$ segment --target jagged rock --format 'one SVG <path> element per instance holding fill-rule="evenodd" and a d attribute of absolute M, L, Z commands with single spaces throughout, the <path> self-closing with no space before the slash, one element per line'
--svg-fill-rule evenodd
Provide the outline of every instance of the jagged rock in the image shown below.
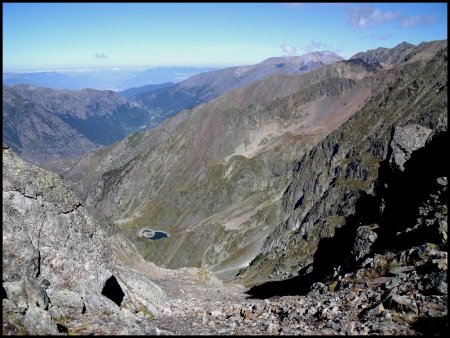
<path fill-rule="evenodd" d="M 327 292 L 328 288 L 324 283 L 320 282 L 316 282 L 311 286 L 310 291 L 312 293 L 316 293 L 325 294 L 323 293 Z"/>
<path fill-rule="evenodd" d="M 158 285 L 153 282 L 146 276 L 137 272 L 137 271 L 118 266 L 115 269 L 115 271 L 121 288 L 124 293 L 124 297 L 122 307 L 128 308 L 131 310 L 139 310 L 139 307 L 144 307 L 156 317 L 166 306 L 167 297 L 165 293 Z"/>
<path fill-rule="evenodd" d="M 52 319 L 56 322 L 60 321 L 62 319 L 70 317 L 75 317 L 78 312 L 77 310 L 76 312 L 70 311 L 73 309 L 63 308 L 62 308 L 58 306 L 52 306 L 48 311 L 48 312 Z"/>
<path fill-rule="evenodd" d="M 30 306 L 26 313 L 24 317 L 23 324 L 26 328 L 30 335 L 58 335 L 58 330 L 56 325 L 53 321 L 50 315 L 44 310 L 38 307 L 34 306 Z"/>
<path fill-rule="evenodd" d="M 430 273 L 425 279 L 423 289 L 424 287 L 423 293 L 429 295 L 447 295 L 448 293 L 447 270 L 443 271 L 434 272 Z"/>
<path fill-rule="evenodd" d="M 364 257 L 369 254 L 373 243 L 374 243 L 378 236 L 377 233 L 373 230 L 374 226 L 358 226 L 356 237 L 354 242 L 353 251 L 353 255 L 356 261 Z"/>
<path fill-rule="evenodd" d="M 110 268 L 112 264 L 108 248 L 104 244 L 104 233 L 87 212 L 73 192 L 68 188 L 59 176 L 37 167 L 29 165 L 20 159 L 10 150 L 3 150 L 3 223 L 4 247 L 3 272 L 5 281 L 19 280 L 21 273 L 32 279 L 47 279 L 50 283 L 49 292 L 69 288 L 83 295 L 101 291 L 105 280 L 111 275 Z"/>
<path fill-rule="evenodd" d="M 382 315 L 385 311 L 384 307 L 382 303 L 381 303 L 377 305 L 368 310 L 365 314 L 365 316 L 369 318 L 374 317 L 376 317 Z"/>
<path fill-rule="evenodd" d="M 165 293 L 144 275 L 116 267 L 119 281 L 128 295 L 122 309 L 114 302 L 102 295 L 107 281 L 114 277 L 112 272 L 116 261 L 111 249 L 114 244 L 105 240 L 106 235 L 95 219 L 90 215 L 60 176 L 27 164 L 19 158 L 9 149 L 3 149 L 3 231 L 4 239 L 3 274 L 6 296 L 16 300 L 4 309 L 5 315 L 27 310 L 27 315 L 22 319 L 18 317 L 13 321 L 17 327 L 22 325 L 36 334 L 48 334 L 57 333 L 51 327 L 51 316 L 56 320 L 69 319 L 73 325 L 85 319 L 83 313 L 93 317 L 107 313 L 113 315 L 100 322 L 96 330 L 108 332 L 105 327 L 123 324 L 121 334 L 154 332 L 153 323 L 146 324 L 140 328 L 136 321 L 152 318 L 159 311 L 155 308 L 164 302 Z M 49 302 L 46 292 L 51 296 L 53 306 L 44 315 L 39 309 L 47 309 Z M 125 308 L 144 313 L 144 318 L 134 313 L 126 313 Z M 17 303 L 17 310 L 9 308 Z M 33 307 L 39 306 L 38 311 Z"/>
<path fill-rule="evenodd" d="M 442 186 L 445 187 L 448 185 L 448 178 L 446 177 L 438 177 L 436 180 L 437 183 Z"/>
<path fill-rule="evenodd" d="M 395 127 L 394 131 L 390 145 L 392 152 L 389 162 L 394 165 L 403 172 L 405 162 L 410 158 L 412 153 L 416 150 L 425 146 L 425 144 L 432 131 L 431 129 L 421 126 L 422 125 L 410 124 L 412 125 L 400 126 Z"/>
<path fill-rule="evenodd" d="M 51 294 L 51 302 L 53 306 L 65 307 L 79 309 L 81 314 L 81 312 L 84 306 L 84 303 L 79 293 L 69 290 L 59 290 L 61 291 L 56 291 Z"/>
<path fill-rule="evenodd" d="M 406 296 L 394 295 L 392 295 L 385 300 L 383 304 L 388 308 L 396 311 L 400 313 L 404 312 L 405 313 L 416 315 L 418 314 L 418 310 L 417 305 L 415 301 Z"/>
<path fill-rule="evenodd" d="M 39 286 L 36 281 L 25 276 L 22 280 L 15 282 L 4 282 L 2 286 L 6 289 L 7 298 L 16 302 L 17 303 L 25 301 L 29 304 L 33 304 L 44 309 L 47 309 L 49 302 L 48 296 L 43 288 Z"/>
<path fill-rule="evenodd" d="M 5 282 L 2 284 L 6 292 L 6 298 L 10 300 L 12 300 L 16 302 L 23 299 L 26 299 L 26 296 L 24 288 L 24 283 L 22 279 L 21 281 L 13 282 Z"/>
<path fill-rule="evenodd" d="M 27 234 L 22 224 L 18 223 L 10 223 L 4 216 L 3 221 L 3 275 L 5 280 L 11 281 L 20 279 L 25 275 L 34 277 L 39 273 L 40 255 L 39 250 L 34 246 L 30 238 Z M 21 216 L 20 213 L 4 204 L 3 212 L 7 212 L 12 215 Z M 3 199 L 8 198 L 15 200 L 16 194 L 13 193 L 6 197 L 4 192 Z M 21 201 L 17 201 L 17 203 L 26 203 L 22 199 Z"/>
<path fill-rule="evenodd" d="M 29 303 L 35 303 L 37 306 L 46 310 L 48 306 L 49 302 L 49 299 L 44 289 L 33 279 L 26 277 L 25 276 L 24 281 L 24 289 L 26 296 L 26 298 Z"/>

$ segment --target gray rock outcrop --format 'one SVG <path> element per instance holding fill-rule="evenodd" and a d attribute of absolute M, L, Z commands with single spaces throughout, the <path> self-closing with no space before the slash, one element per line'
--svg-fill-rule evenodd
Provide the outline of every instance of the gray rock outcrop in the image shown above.
<path fill-rule="evenodd" d="M 431 129 L 415 124 L 400 126 L 395 127 L 390 146 L 392 150 L 392 153 L 389 159 L 390 163 L 395 166 L 402 171 L 404 170 L 404 165 L 406 161 L 410 158 L 412 153 L 416 150 L 423 147 L 425 144 L 432 131 Z"/>
<path fill-rule="evenodd" d="M 143 321 L 138 312 L 150 314 L 153 319 L 165 305 L 165 293 L 146 276 L 117 265 L 112 243 L 106 241 L 106 235 L 95 218 L 90 216 L 79 200 L 58 175 L 28 164 L 19 158 L 12 150 L 3 148 L 3 281 L 4 297 L 3 302 L 4 334 L 21 334 L 26 333 L 34 335 L 62 334 L 68 330 L 76 334 L 81 326 L 90 333 L 95 332 L 104 334 L 115 333 L 114 329 L 120 322 L 120 334 L 151 334 L 156 332 L 151 323 L 136 324 Z M 108 280 L 113 280 L 117 283 L 109 287 Z M 121 293 L 125 300 L 116 301 Z"/>

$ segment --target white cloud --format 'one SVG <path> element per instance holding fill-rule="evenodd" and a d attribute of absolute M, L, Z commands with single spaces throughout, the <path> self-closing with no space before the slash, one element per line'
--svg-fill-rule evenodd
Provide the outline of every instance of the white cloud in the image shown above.
<path fill-rule="evenodd" d="M 404 18 L 401 22 L 401 26 L 404 28 L 408 28 L 413 27 L 420 25 L 425 25 L 429 26 L 435 24 L 439 22 L 439 17 L 434 13 L 426 16 L 422 15 L 417 15 Z"/>
<path fill-rule="evenodd" d="M 281 48 L 284 55 L 285 56 L 292 56 L 296 54 L 297 52 L 297 48 L 287 43 L 283 43 L 280 47 Z"/>
<path fill-rule="evenodd" d="M 308 52 L 318 51 L 322 51 L 326 50 L 331 51 L 337 54 L 338 54 L 343 51 L 342 50 L 341 48 L 336 48 L 331 45 L 325 43 L 321 41 L 317 41 L 311 40 L 309 44 L 301 48 L 301 50 Z"/>
<path fill-rule="evenodd" d="M 99 52 L 95 53 L 95 58 L 98 59 L 107 59 L 108 57 L 103 53 L 97 53 Z"/>
<path fill-rule="evenodd" d="M 368 6 L 364 7 L 352 8 L 348 10 L 348 18 L 350 23 L 353 28 L 362 29 L 374 26 L 379 24 L 388 22 L 399 18 L 400 14 L 395 12 L 389 11 L 384 12 L 378 9 Z"/>

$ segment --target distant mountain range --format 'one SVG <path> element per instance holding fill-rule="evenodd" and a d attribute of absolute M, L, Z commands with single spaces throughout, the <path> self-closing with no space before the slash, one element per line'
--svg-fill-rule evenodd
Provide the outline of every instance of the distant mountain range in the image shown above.
<path fill-rule="evenodd" d="M 130 133 L 151 125 L 151 117 L 148 112 L 131 104 L 119 94 L 112 91 L 101 91 L 90 89 L 84 89 L 80 91 L 57 90 L 27 85 L 17 85 L 13 87 L 3 86 L 3 142 L 7 144 L 23 158 L 33 163 L 41 163 L 45 161 L 78 156 L 100 146 L 111 144 L 121 139 Z"/>
<path fill-rule="evenodd" d="M 62 89 L 77 90 L 87 88 L 102 90 L 112 90 L 119 91 L 135 87 L 172 82 L 176 83 L 196 74 L 217 69 L 210 67 L 156 67 L 144 70 L 125 69 L 114 69 L 72 70 L 33 72 L 22 73 L 14 72 L 9 72 L 3 73 L 3 83 L 9 86 L 20 84 L 26 84 L 55 89 Z"/>
<path fill-rule="evenodd" d="M 270 58 L 262 62 L 255 65 L 232 67 L 209 72 L 205 72 L 191 77 L 171 87 L 155 91 L 140 93 L 131 99 L 141 106 L 152 112 L 156 111 L 163 115 L 169 116 L 173 116 L 183 109 L 191 108 L 197 105 L 208 101 L 230 90 L 238 88 L 267 78 L 275 74 L 293 75 L 305 73 L 319 68 L 327 64 L 343 60 L 343 58 L 329 51 L 314 52 L 299 56 L 283 57 Z"/>
<path fill-rule="evenodd" d="M 152 84 L 140 87 L 135 87 L 124 90 L 119 92 L 123 97 L 127 98 L 135 96 L 142 93 L 149 93 L 156 90 L 160 89 L 174 86 L 175 84 L 171 82 L 165 82 L 167 83 L 157 84 Z"/>
<path fill-rule="evenodd" d="M 10 145 L 12 149 L 25 159 L 31 162 L 37 163 L 77 156 L 97 147 L 111 144 L 133 132 L 155 127 L 183 109 L 188 109 L 205 102 L 225 92 L 269 77 L 274 74 L 300 74 L 342 59 L 336 55 L 328 52 L 316 52 L 302 56 L 286 58 L 272 58 L 252 66 L 235 67 L 199 74 L 177 84 L 167 83 L 131 88 L 119 93 L 89 89 L 79 91 L 59 90 L 28 85 L 5 86 L 3 92 L 3 140 Z M 57 79 L 62 82 L 72 80 L 62 74 L 42 74 L 42 81 Z M 194 68 L 176 68 L 176 74 L 183 77 Z M 147 78 L 159 70 L 145 71 Z M 159 69 L 161 77 L 168 70 Z M 175 68 L 169 70 L 175 72 Z"/>

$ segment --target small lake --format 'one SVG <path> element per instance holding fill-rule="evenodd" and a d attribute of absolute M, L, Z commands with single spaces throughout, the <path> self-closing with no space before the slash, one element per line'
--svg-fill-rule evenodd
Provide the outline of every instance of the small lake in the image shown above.
<path fill-rule="evenodd" d="M 158 230 L 152 230 L 148 228 L 142 228 L 138 233 L 139 237 L 140 237 L 152 240 L 157 240 L 162 239 L 168 237 L 168 233 Z"/>
<path fill-rule="evenodd" d="M 152 240 L 156 240 L 168 237 L 167 233 L 160 231 L 156 231 L 153 233 L 155 233 L 153 237 L 149 238 Z"/>

